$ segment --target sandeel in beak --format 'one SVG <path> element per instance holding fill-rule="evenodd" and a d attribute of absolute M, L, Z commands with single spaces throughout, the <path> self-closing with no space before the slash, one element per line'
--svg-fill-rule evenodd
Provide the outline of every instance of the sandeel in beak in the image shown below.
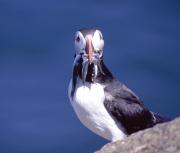
<path fill-rule="evenodd" d="M 100 70 L 102 74 L 104 74 L 100 65 L 100 59 L 94 57 L 93 54 L 92 38 L 91 36 L 87 36 L 86 39 L 86 50 L 87 54 L 83 55 L 82 73 L 82 79 L 84 86 L 85 84 L 85 83 L 87 75 L 89 65 L 93 64 L 94 68 L 93 66 L 94 72 L 94 76 L 92 77 L 96 78 L 98 73 L 98 69 Z"/>

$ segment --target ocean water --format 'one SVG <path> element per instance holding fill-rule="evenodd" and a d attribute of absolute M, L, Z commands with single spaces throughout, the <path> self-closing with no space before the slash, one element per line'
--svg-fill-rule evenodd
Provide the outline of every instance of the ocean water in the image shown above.
<path fill-rule="evenodd" d="M 115 0 L 109 1 L 90 1 L 56 0 L 52 1 L 48 0 L 0 0 L 0 153 L 90 153 L 98 149 L 106 143 L 107 141 L 92 133 L 81 124 L 77 118 L 68 100 L 67 91 L 68 86 L 71 75 L 74 50 L 74 34 L 76 30 L 85 27 L 94 27 L 100 29 L 104 36 L 105 41 L 104 58 L 106 64 L 111 70 L 115 76 L 123 82 L 137 94 L 151 110 L 172 118 L 179 116 L 180 112 L 180 8 L 180 1 L 176 0 L 172 1 L 165 0 L 139 1 L 119 1 Z"/>

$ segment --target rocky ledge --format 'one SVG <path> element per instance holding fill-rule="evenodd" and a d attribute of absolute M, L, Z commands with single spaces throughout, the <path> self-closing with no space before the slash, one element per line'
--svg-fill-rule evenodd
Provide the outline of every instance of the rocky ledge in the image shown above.
<path fill-rule="evenodd" d="M 95 153 L 180 153 L 180 117 L 178 118 L 173 120 L 173 121 L 157 125 L 152 128 L 147 129 L 142 131 L 140 131 L 131 135 L 124 140 L 122 141 L 118 141 L 106 144 L 104 147 Z"/>

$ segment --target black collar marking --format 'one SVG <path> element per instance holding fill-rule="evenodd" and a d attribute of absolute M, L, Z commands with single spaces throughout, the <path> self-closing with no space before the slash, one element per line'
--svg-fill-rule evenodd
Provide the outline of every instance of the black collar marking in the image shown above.
<path fill-rule="evenodd" d="M 98 71 L 97 78 L 94 78 L 93 75 L 94 71 L 93 67 L 94 69 L 93 62 L 90 66 L 89 64 L 86 80 L 86 82 L 91 82 L 89 83 L 96 82 L 102 84 L 103 84 L 109 80 L 113 79 L 113 77 L 110 71 L 108 70 L 103 61 L 103 58 L 101 58 L 100 64 L 101 70 L 102 68 L 103 74 L 99 69 L 98 67 Z M 80 59 L 75 64 L 73 68 L 72 86 L 71 95 L 72 99 L 73 98 L 76 87 L 76 85 L 78 77 L 81 79 L 82 79 L 82 66 L 83 60 L 82 58 L 78 58 Z"/>

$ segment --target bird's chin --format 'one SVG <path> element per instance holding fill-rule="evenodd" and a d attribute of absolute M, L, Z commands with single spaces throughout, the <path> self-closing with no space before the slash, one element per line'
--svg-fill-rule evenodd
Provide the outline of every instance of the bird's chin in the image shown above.
<path fill-rule="evenodd" d="M 96 60 L 92 60 L 91 64 L 88 59 L 87 60 L 83 60 L 82 67 L 82 81 L 84 85 L 86 81 L 94 82 L 93 81 L 95 80 L 99 73 L 104 74 L 101 67 L 100 62 L 101 61 L 94 59 Z"/>

